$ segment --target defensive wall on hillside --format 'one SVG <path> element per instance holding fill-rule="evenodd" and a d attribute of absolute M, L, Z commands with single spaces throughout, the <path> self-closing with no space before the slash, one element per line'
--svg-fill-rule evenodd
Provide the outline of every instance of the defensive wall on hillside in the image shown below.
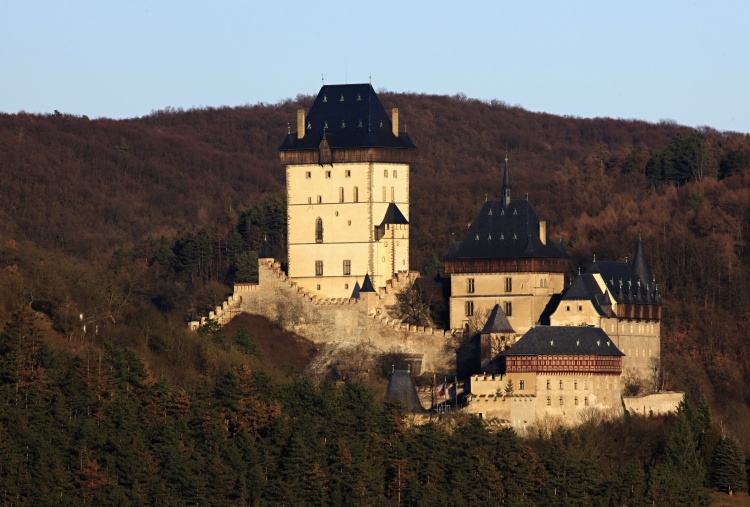
<path fill-rule="evenodd" d="M 276 323 L 283 329 L 297 334 L 315 343 L 360 343 L 369 345 L 384 352 L 397 352 L 413 356 L 421 356 L 421 371 L 445 371 L 455 369 L 455 350 L 450 346 L 452 332 L 425 327 L 409 325 L 385 315 L 382 306 L 388 295 L 380 296 L 374 293 L 362 293 L 359 299 L 349 298 L 334 299 L 320 298 L 302 289 L 281 270 L 280 266 L 271 259 L 260 259 L 259 264 L 259 284 L 235 284 L 233 293 L 224 303 L 209 314 L 208 319 L 213 319 L 223 326 L 241 312 L 263 316 Z M 193 330 L 207 321 L 205 317 L 199 321 L 190 322 Z"/>
<path fill-rule="evenodd" d="M 644 416 L 659 415 L 663 415 L 676 412 L 678 404 L 683 400 L 684 392 L 662 392 L 643 396 L 631 397 L 623 396 L 623 404 L 625 409 L 631 414 L 636 414 Z"/>

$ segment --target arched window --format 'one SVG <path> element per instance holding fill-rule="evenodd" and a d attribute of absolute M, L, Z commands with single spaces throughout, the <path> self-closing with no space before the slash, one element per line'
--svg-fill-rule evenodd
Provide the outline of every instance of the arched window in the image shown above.
<path fill-rule="evenodd" d="M 321 243 L 323 242 L 323 224 L 322 220 L 319 216 L 316 220 L 316 224 L 315 233 L 316 242 Z"/>

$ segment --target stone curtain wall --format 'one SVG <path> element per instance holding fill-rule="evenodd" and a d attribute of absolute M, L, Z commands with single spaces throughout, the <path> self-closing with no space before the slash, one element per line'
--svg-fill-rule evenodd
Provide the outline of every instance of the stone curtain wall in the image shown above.
<path fill-rule="evenodd" d="M 396 352 L 422 356 L 422 371 L 455 370 L 455 352 L 451 346 L 452 334 L 446 331 L 403 324 L 399 320 L 385 317 L 372 310 L 368 313 L 368 305 L 363 300 L 343 298 L 337 299 L 319 298 L 312 293 L 306 293 L 271 260 L 263 259 L 259 261 L 259 284 L 236 284 L 232 296 L 208 316 L 223 325 L 241 312 L 263 316 L 276 323 L 283 329 L 297 334 L 315 343 L 341 343 L 366 344 L 384 352 Z M 369 293 L 366 297 L 378 297 Z M 198 323 L 194 322 L 191 327 L 197 327 Z"/>
<path fill-rule="evenodd" d="M 623 397 L 624 408 L 631 414 L 636 414 L 644 416 L 657 415 L 662 415 L 676 412 L 678 405 L 684 396 L 684 392 L 664 392 L 644 396 L 634 397 Z"/>

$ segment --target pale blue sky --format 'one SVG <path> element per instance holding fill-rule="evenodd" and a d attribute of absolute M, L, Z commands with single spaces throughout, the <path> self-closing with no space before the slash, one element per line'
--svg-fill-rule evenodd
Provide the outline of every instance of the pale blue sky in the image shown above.
<path fill-rule="evenodd" d="M 750 132 L 750 61 L 750 2 L 742 1 L 473 1 L 342 1 L 290 2 L 90 0 L 7 0 L 0 8 L 0 112 L 62 112 L 93 117 L 137 117 L 165 107 L 231 106 L 278 101 L 301 94 L 317 94 L 323 73 L 327 84 L 371 81 L 376 89 L 452 95 L 458 93 L 485 100 L 498 99 L 529 110 L 584 117 L 636 118 L 651 121 L 670 119 L 686 125 Z"/>

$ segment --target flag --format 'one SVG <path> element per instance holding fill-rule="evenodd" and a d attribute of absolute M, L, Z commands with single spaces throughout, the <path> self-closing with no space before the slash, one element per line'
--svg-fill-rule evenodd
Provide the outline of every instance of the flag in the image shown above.
<path fill-rule="evenodd" d="M 455 384 L 448 390 L 448 396 L 449 398 L 453 398 L 456 397 L 457 393 L 457 388 Z"/>
<path fill-rule="evenodd" d="M 438 389 L 438 395 L 441 396 L 445 396 L 445 384 L 441 384 Z"/>

